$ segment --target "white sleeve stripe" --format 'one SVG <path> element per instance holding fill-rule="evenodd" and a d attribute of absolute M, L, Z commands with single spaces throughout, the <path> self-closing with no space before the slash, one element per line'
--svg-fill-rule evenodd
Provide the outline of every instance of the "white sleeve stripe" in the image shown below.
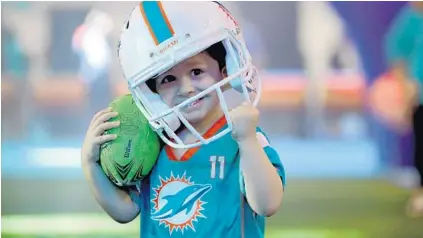
<path fill-rule="evenodd" d="M 268 146 L 270 146 L 270 144 L 266 137 L 262 134 L 264 133 L 258 132 L 256 132 L 256 136 L 262 147 L 264 148 Z"/>

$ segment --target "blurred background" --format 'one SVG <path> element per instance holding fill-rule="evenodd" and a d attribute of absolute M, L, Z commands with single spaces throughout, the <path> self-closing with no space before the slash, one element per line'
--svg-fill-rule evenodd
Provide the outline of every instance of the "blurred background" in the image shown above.
<path fill-rule="evenodd" d="M 414 238 L 423 237 L 423 220 L 406 216 L 406 203 L 420 179 L 413 165 L 413 135 L 410 119 L 405 112 L 409 109 L 407 98 L 415 92 L 415 87 L 399 80 L 386 56 L 385 47 L 386 35 L 399 13 L 410 5 L 406 2 L 223 2 L 238 19 L 255 63 L 260 68 L 263 85 L 263 95 L 260 103 L 261 117 L 260 125 L 267 133 L 273 145 L 279 152 L 285 166 L 287 178 L 284 202 L 278 214 L 268 220 L 266 237 L 311 238 L 335 237 L 356 238 Z M 128 92 L 117 58 L 117 41 L 121 26 L 136 3 L 132 2 L 1 2 L 1 216 L 3 237 L 135 237 L 139 232 L 138 219 L 129 224 L 122 225 L 112 221 L 95 202 L 84 180 L 80 166 L 80 149 L 88 125 L 94 113 L 106 107 L 112 99 Z"/>

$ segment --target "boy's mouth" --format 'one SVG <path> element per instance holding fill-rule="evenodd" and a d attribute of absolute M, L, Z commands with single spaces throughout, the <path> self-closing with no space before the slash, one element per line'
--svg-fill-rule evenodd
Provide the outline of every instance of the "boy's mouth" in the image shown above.
<path fill-rule="evenodd" d="M 193 107 L 199 104 L 205 97 L 205 96 L 202 97 L 192 102 L 185 107 L 189 108 Z"/>

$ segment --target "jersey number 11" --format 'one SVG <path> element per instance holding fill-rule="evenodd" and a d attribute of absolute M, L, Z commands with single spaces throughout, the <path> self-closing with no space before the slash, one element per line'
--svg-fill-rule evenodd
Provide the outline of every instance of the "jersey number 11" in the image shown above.
<path fill-rule="evenodd" d="M 219 178 L 222 179 L 224 178 L 224 174 L 225 158 L 224 156 L 210 156 L 211 168 L 211 178 L 215 178 L 216 176 L 216 162 L 220 163 L 219 164 Z"/>

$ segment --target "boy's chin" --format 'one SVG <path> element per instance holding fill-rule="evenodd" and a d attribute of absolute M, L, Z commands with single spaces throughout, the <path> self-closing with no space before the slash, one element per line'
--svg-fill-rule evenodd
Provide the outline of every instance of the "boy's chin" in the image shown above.
<path fill-rule="evenodd" d="M 182 113 L 182 114 L 188 122 L 193 123 L 198 123 L 204 120 L 206 115 L 202 110 L 197 110 L 187 113 Z"/>

